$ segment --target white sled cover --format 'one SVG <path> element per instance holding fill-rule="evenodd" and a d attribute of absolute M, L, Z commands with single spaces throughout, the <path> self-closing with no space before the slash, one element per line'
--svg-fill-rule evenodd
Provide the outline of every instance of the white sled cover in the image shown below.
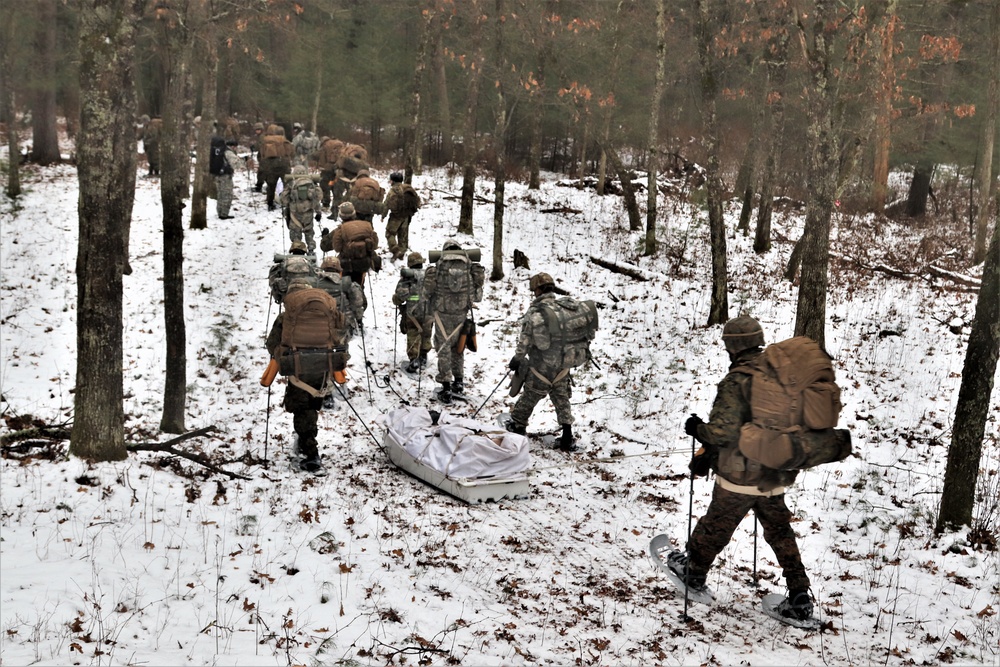
<path fill-rule="evenodd" d="M 524 436 L 507 432 L 497 426 L 441 413 L 438 425 L 434 425 L 427 408 L 402 407 L 389 413 L 387 428 L 392 438 L 420 463 L 453 479 L 471 479 L 485 477 L 509 477 L 524 473 L 530 466 L 529 440 Z"/>

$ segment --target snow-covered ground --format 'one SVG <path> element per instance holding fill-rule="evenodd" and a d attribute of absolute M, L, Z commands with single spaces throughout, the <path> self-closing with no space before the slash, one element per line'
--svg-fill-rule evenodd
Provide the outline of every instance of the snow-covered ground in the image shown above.
<path fill-rule="evenodd" d="M 469 507 L 394 468 L 380 448 L 384 416 L 402 402 L 432 406 L 432 368 L 417 382 L 397 370 L 405 356 L 390 300 L 400 264 L 372 276 L 364 339 L 353 342 L 349 406 L 322 412 L 319 443 L 331 474 L 319 479 L 290 469 L 291 418 L 279 408 L 284 385 L 263 389 L 257 382 L 268 358 L 262 343 L 277 310 L 269 301 L 266 278 L 273 254 L 288 248 L 284 225 L 241 176 L 232 220 L 217 221 L 211 201 L 208 230 L 185 232 L 185 271 L 188 359 L 187 428 L 216 427 L 218 432 L 180 445 L 209 454 L 249 481 L 232 480 L 163 454 L 137 453 L 124 462 L 93 465 L 65 457 L 66 441 L 24 450 L 5 448 L 0 475 L 0 664 L 268 665 L 303 664 L 623 665 L 682 664 L 999 664 L 1000 571 L 997 554 L 968 544 L 966 534 L 932 534 L 967 339 L 976 294 L 833 264 L 827 338 L 844 392 L 842 424 L 852 430 L 857 457 L 803 473 L 788 498 L 825 631 L 810 634 L 772 621 L 759 611 L 759 597 L 785 588 L 772 553 L 747 517 L 709 576 L 718 604 L 690 607 L 691 623 L 679 619 L 685 602 L 646 556 L 649 539 L 666 532 L 682 547 L 688 530 L 690 443 L 681 426 L 692 411 L 706 417 L 727 364 L 718 327 L 705 327 L 709 304 L 708 224 L 702 212 L 672 200 L 663 203 L 660 254 L 642 259 L 619 198 L 563 186 L 550 174 L 539 192 L 508 183 L 504 257 L 519 249 L 530 257 L 531 271 L 504 266 L 505 278 L 488 284 L 479 313 L 479 351 L 467 357 L 469 392 L 481 400 L 446 409 L 469 416 L 500 385 L 478 416 L 488 423 L 511 405 L 504 379 L 533 271 L 548 271 L 569 293 L 602 302 L 595 366 L 576 373 L 573 400 L 581 452 L 569 455 L 534 444 L 531 497 Z M 0 198 L 2 434 L 24 426 L 24 416 L 51 425 L 71 420 L 75 371 L 76 174 L 71 166 L 25 170 L 25 194 L 16 204 Z M 161 215 L 157 180 L 139 178 L 131 239 L 132 275 L 125 277 L 125 409 L 130 442 L 159 442 L 164 366 Z M 792 335 L 797 288 L 779 278 L 802 217 L 778 214 L 775 249 L 758 258 L 751 239 L 730 231 L 731 316 L 747 312 L 762 321 L 769 341 Z M 837 215 L 832 239 L 835 254 L 892 264 L 927 231 Z M 439 248 L 457 226 L 459 182 L 440 170 L 414 178 L 426 204 L 414 220 L 410 242 L 422 253 Z M 985 502 L 997 495 L 999 404 L 995 390 L 982 460 Z M 459 239 L 491 256 L 493 207 L 477 203 L 475 236 Z M 649 279 L 643 282 L 600 268 L 590 256 L 634 264 Z M 556 431 L 552 405 L 541 403 L 528 431 Z M 713 484 L 702 479 L 693 486 L 694 519 L 704 513 Z M 493 183 L 481 179 L 478 194 L 489 200 Z M 560 206 L 580 213 L 541 213 Z M 739 210 L 728 209 L 731 231 Z"/>

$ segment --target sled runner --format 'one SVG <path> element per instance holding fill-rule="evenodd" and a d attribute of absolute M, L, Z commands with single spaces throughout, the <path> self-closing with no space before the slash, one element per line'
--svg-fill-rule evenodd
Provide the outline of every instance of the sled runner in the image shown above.
<path fill-rule="evenodd" d="M 388 415 L 383 447 L 390 461 L 406 472 L 432 486 L 470 504 L 526 497 L 530 491 L 529 477 L 530 456 L 527 438 L 477 421 L 441 413 L 436 422 L 429 411 L 423 408 L 401 407 Z"/>

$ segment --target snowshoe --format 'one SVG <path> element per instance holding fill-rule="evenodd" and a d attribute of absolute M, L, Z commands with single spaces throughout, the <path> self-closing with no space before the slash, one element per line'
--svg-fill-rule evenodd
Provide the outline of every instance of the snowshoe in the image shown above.
<path fill-rule="evenodd" d="M 820 630 L 823 622 L 812 615 L 813 607 L 812 603 L 807 592 L 801 591 L 787 597 L 777 594 L 767 594 L 761 601 L 763 611 L 767 615 L 787 625 L 808 630 Z"/>
<path fill-rule="evenodd" d="M 707 587 L 704 576 L 693 576 L 687 575 L 687 554 L 676 550 L 671 550 L 669 538 L 665 533 L 654 537 L 650 542 L 649 551 L 653 560 L 680 592 L 687 595 L 689 600 L 702 604 L 709 605 L 715 601 L 714 593 Z"/>
<path fill-rule="evenodd" d="M 303 458 L 299 463 L 300 470 L 319 476 L 325 476 L 327 473 L 324 465 L 319 457 L 315 457 L 311 458 Z"/>

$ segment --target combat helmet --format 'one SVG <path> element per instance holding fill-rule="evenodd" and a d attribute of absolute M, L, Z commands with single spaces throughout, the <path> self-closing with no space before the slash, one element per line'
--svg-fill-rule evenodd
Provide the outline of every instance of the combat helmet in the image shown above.
<path fill-rule="evenodd" d="M 457 241 L 453 239 L 449 239 L 444 242 L 442 249 L 443 251 L 461 249 L 461 244 Z"/>
<path fill-rule="evenodd" d="M 760 324 L 755 318 L 744 315 L 729 320 L 724 326 L 722 335 L 727 353 L 736 354 L 745 350 L 757 347 L 763 347 L 765 343 L 763 332 Z"/>
<path fill-rule="evenodd" d="M 553 278 L 547 273 L 541 272 L 532 276 L 529 281 L 529 288 L 534 292 L 548 288 L 554 288 L 555 284 Z"/>
<path fill-rule="evenodd" d="M 292 168 L 291 173 L 293 176 L 306 175 L 309 173 L 305 165 L 297 165 Z"/>
<path fill-rule="evenodd" d="M 354 206 L 350 201 L 345 201 L 339 205 L 338 210 L 340 218 L 345 221 L 355 219 L 356 215 L 356 211 Z"/>
<path fill-rule="evenodd" d="M 340 260 L 335 256 L 330 255 L 324 258 L 321 265 L 321 270 L 342 273 L 342 266 Z"/>
<path fill-rule="evenodd" d="M 412 268 L 418 267 L 422 265 L 424 261 L 424 259 L 420 253 L 416 252 L 411 252 L 407 257 L 407 267 Z"/>
<path fill-rule="evenodd" d="M 403 173 L 397 172 L 392 172 L 390 175 L 390 181 L 394 183 L 402 183 L 404 179 Z"/>
<path fill-rule="evenodd" d="M 302 241 L 293 241 L 290 246 L 289 252 L 293 254 L 304 254 L 308 251 L 308 247 L 306 243 Z"/>

